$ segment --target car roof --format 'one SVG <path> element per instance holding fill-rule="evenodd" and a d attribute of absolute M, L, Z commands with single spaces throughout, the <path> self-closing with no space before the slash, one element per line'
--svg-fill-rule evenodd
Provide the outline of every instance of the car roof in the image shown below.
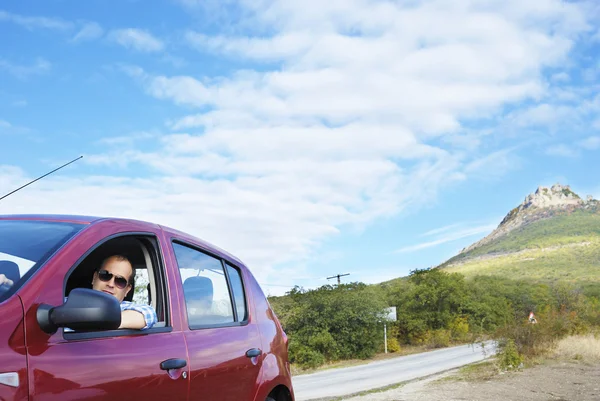
<path fill-rule="evenodd" d="M 78 215 L 49 214 L 12 214 L 10 215 L 0 215 L 0 220 L 34 220 L 38 221 L 59 222 L 66 222 L 84 224 L 90 224 L 99 220 L 102 220 L 106 218 L 99 217 Z"/>
<path fill-rule="evenodd" d="M 133 222 L 144 225 L 159 227 L 165 232 L 179 236 L 183 239 L 192 239 L 205 247 L 238 264 L 245 266 L 241 260 L 227 251 L 202 239 L 188 233 L 169 227 L 163 225 L 159 225 L 146 221 L 126 218 L 106 217 L 78 215 L 52 214 L 15 214 L 11 215 L 0 215 L 0 220 L 29 220 L 40 221 L 57 222 L 81 224 L 89 225 L 103 221 L 122 222 Z"/>

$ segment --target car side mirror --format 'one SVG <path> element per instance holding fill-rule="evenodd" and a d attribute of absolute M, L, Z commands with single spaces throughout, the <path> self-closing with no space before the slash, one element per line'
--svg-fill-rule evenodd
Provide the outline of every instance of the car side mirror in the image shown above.
<path fill-rule="evenodd" d="M 67 300 L 63 305 L 55 307 L 46 304 L 42 304 L 38 307 L 36 315 L 38 323 L 43 331 L 49 334 L 55 333 L 59 327 L 67 327 L 74 330 L 117 330 L 121 323 L 121 312 L 118 300 L 113 296 L 96 290 L 81 288 L 76 288 L 71 291 Z"/>

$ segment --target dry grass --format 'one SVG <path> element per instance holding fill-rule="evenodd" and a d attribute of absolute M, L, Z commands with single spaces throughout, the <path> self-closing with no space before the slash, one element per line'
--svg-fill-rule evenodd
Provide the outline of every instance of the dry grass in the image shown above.
<path fill-rule="evenodd" d="M 555 355 L 562 358 L 582 360 L 593 361 L 600 361 L 600 335 L 590 334 L 586 335 L 570 336 L 559 341 L 555 350 Z"/>

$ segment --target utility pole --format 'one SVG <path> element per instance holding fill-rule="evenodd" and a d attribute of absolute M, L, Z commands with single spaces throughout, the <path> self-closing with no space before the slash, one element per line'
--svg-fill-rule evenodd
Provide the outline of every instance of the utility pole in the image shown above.
<path fill-rule="evenodd" d="M 331 277 L 327 277 L 328 281 L 330 279 L 336 278 L 337 276 L 337 283 L 339 287 L 340 283 L 340 277 L 349 275 L 349 273 L 347 274 L 338 274 Z"/>

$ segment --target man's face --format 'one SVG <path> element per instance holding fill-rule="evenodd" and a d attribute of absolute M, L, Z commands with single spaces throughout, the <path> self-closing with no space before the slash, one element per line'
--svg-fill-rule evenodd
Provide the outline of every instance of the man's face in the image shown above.
<path fill-rule="evenodd" d="M 104 292 L 115 296 L 121 303 L 132 287 L 129 283 L 129 280 L 133 273 L 132 265 L 128 261 L 120 260 L 110 257 L 98 271 L 94 273 L 93 283 L 93 289 Z M 108 281 L 102 281 L 99 276 L 103 270 L 113 275 Z M 128 284 L 124 288 L 120 288 L 115 281 L 119 280 L 120 277 L 126 280 Z"/>

